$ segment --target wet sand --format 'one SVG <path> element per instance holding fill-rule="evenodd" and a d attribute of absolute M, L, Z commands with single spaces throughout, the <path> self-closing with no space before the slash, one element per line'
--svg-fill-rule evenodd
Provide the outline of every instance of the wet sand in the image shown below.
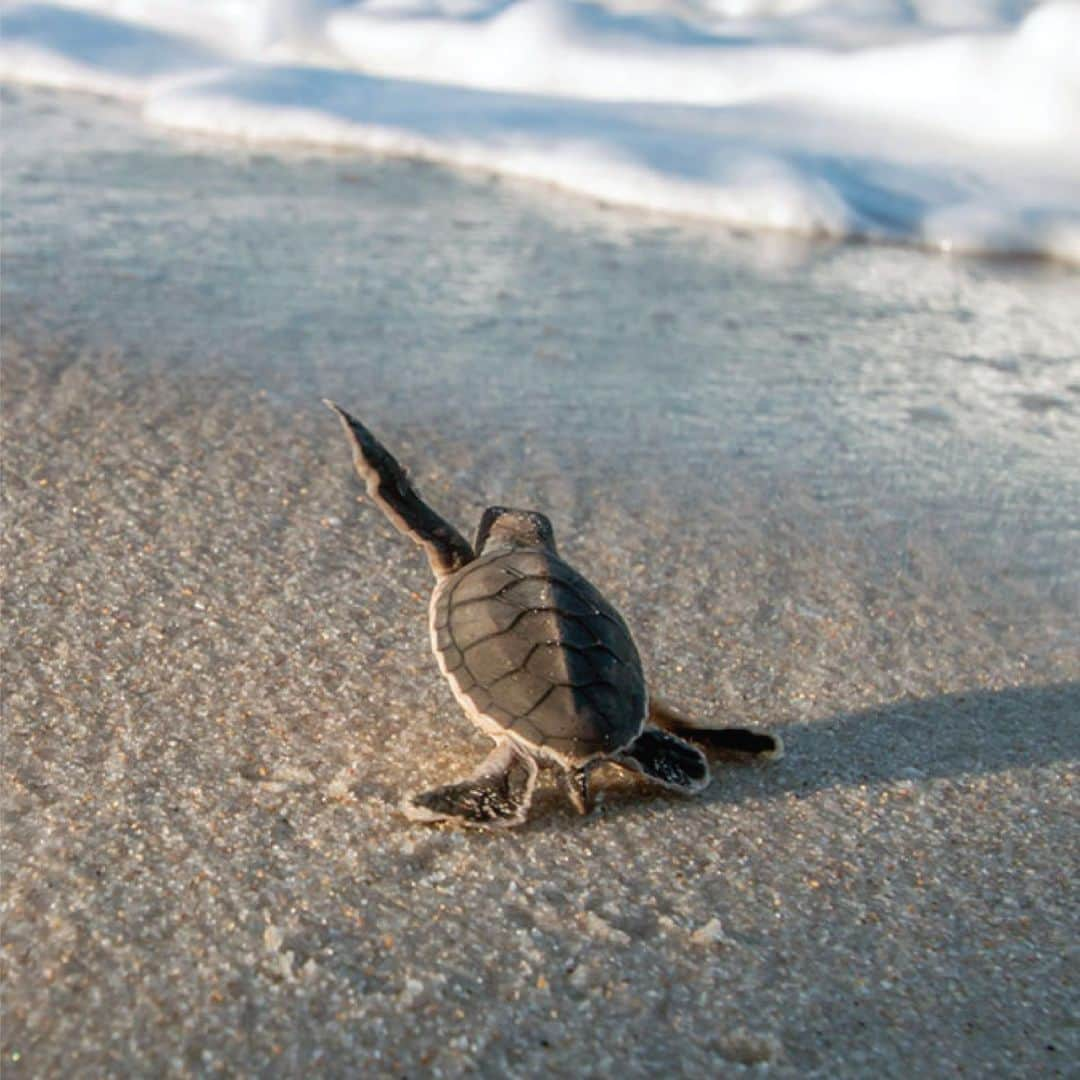
<path fill-rule="evenodd" d="M 181 232 L 213 203 L 207 247 L 159 252 L 151 187 L 172 185 L 171 149 L 66 99 L 44 97 L 57 124 L 81 115 L 98 147 L 51 174 L 48 154 L 7 154 L 10 257 L 4 270 L 4 1073 L 18 1075 L 739 1075 L 1068 1075 L 1079 1050 L 1068 958 L 1077 936 L 1075 763 L 1080 749 L 1077 583 L 1080 480 L 1068 448 L 1077 430 L 1080 336 L 1063 303 L 1076 278 L 1044 270 L 859 249 L 824 250 L 776 268 L 740 256 L 753 241 L 642 227 L 600 208 L 538 207 L 535 196 L 406 166 L 332 159 L 247 162 L 201 147 L 207 191 L 170 211 Z M 565 553 L 624 609 L 658 688 L 693 713 L 779 730 L 788 756 L 766 768 L 718 764 L 714 785 L 694 801 L 659 794 L 615 769 L 601 774 L 602 805 L 583 821 L 547 786 L 524 829 L 499 835 L 412 825 L 396 811 L 401 793 L 467 771 L 486 750 L 439 679 L 426 642 L 427 566 L 362 497 L 325 394 L 355 410 L 400 453 L 427 496 L 466 530 L 490 501 L 531 504 L 552 514 Z M 351 169 L 364 169 L 367 243 L 348 245 L 349 264 L 298 292 L 307 253 L 265 255 L 259 226 L 271 196 L 274 220 L 358 224 L 354 206 L 319 200 Z M 81 167 L 136 218 L 81 215 L 99 234 L 84 246 L 69 240 Z M 451 191 L 471 238 L 449 271 L 443 225 L 400 206 Z M 148 190 L 119 197 L 113 178 L 163 158 Z M 353 306 L 335 295 L 305 324 L 303 304 L 334 289 L 355 290 Z M 232 280 L 246 259 L 261 273 Z"/>

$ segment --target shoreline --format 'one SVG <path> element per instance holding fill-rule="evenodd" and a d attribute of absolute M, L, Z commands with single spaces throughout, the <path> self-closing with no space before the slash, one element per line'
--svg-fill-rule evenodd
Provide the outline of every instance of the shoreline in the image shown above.
<path fill-rule="evenodd" d="M 278 160 L 219 153 L 135 131 L 120 110 L 28 95 L 5 109 L 4 424 L 3 1069 L 12 1076 L 109 1075 L 578 1075 L 673 1076 L 1064 1075 L 1079 1053 L 1067 953 L 1076 938 L 1075 819 L 1080 706 L 1077 433 L 1080 387 L 1074 275 L 868 249 L 814 249 L 774 262 L 757 240 L 662 228 L 601 208 L 539 206 L 515 191 L 374 160 Z M 599 813 L 582 821 L 546 783 L 524 828 L 505 835 L 416 827 L 397 812 L 401 794 L 467 773 L 486 751 L 437 673 L 424 624 L 431 579 L 422 557 L 365 502 L 325 396 L 370 422 L 448 520 L 470 531 L 487 503 L 536 506 L 553 517 L 562 550 L 626 615 L 657 690 L 690 714 L 779 731 L 788 753 L 772 767 L 724 765 L 701 799 L 672 798 L 605 768 Z"/>

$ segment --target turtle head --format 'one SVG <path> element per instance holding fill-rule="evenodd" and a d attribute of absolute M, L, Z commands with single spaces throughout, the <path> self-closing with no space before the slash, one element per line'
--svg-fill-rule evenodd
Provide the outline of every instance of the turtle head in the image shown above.
<path fill-rule="evenodd" d="M 538 512 L 494 506 L 485 510 L 479 525 L 474 546 L 476 554 L 483 554 L 488 550 L 504 547 L 542 548 L 555 554 L 556 548 L 552 524 L 546 516 Z"/>

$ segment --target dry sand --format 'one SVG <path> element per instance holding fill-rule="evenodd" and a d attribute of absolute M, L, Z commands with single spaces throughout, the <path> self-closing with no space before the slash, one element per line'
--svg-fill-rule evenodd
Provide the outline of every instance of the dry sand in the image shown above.
<path fill-rule="evenodd" d="M 699 326 L 682 314 L 719 301 L 676 288 L 657 308 L 655 273 L 689 273 L 661 240 L 604 247 L 622 269 L 583 300 L 564 295 L 565 321 L 542 333 L 527 293 L 492 330 L 432 317 L 408 336 L 402 307 L 349 358 L 252 361 L 230 310 L 162 308 L 162 345 L 142 323 L 112 351 L 70 322 L 122 247 L 67 252 L 64 298 L 41 291 L 49 263 L 20 232 L 34 213 L 21 172 L 8 199 L 16 259 L 5 268 L 4 423 L 3 1069 L 5 1076 L 729 1076 L 1070 1076 L 1080 1055 L 1070 954 L 1077 940 L 1075 763 L 1080 749 L 1077 584 L 1078 477 L 1068 454 L 1080 391 L 1068 324 L 1035 271 L 974 263 L 950 271 L 959 291 L 942 310 L 849 297 L 854 322 L 815 339 L 822 312 L 794 273 L 747 285 L 707 360 L 724 376 L 697 382 Z M 427 496 L 466 530 L 488 500 L 533 504 L 553 516 L 565 552 L 625 610 L 659 689 L 694 713 L 780 730 L 789 752 L 775 767 L 725 766 L 701 799 L 670 798 L 613 769 L 601 776 L 602 806 L 582 820 L 548 787 L 522 830 L 502 835 L 412 825 L 395 809 L 402 792 L 467 771 L 486 749 L 458 712 L 426 649 L 426 565 L 360 495 L 337 424 L 317 398 L 337 396 L 401 452 Z M 939 386 L 912 344 L 961 338 L 975 309 L 985 335 Z M 247 186 L 292 182 L 298 209 L 340 163 L 267 164 Z M 142 276 L 93 300 L 111 334 L 145 308 Z M 194 345 L 220 331 L 241 358 L 213 373 L 175 335 L 176 320 L 191 320 Z M 417 257 L 411 307 L 440 288 L 466 296 L 476 277 L 428 279 Z M 867 268 L 942 268 L 922 255 L 841 254 Z M 622 313 L 591 353 L 578 316 L 584 307 Z M 595 219 L 561 236 L 574 261 L 596 249 Z M 399 166 L 403 185 L 459 183 Z M 850 355 L 874 353 L 853 393 Z M 902 273 L 878 292 L 910 296 Z M 746 311 L 781 304 L 772 324 Z M 357 199 L 401 198 L 383 184 Z M 514 380 L 535 396 L 513 407 Z M 986 401 L 1014 410 L 986 420 Z M 632 353 L 620 368 L 606 345 Z"/>
<path fill-rule="evenodd" d="M 1075 1001 L 1066 962 L 1076 934 L 1074 769 L 1080 699 L 1075 658 L 1064 647 L 1031 666 L 987 632 L 957 582 L 900 573 L 891 587 L 869 580 L 872 557 L 841 534 L 823 539 L 777 510 L 752 527 L 722 509 L 706 524 L 637 518 L 618 527 L 619 495 L 595 490 L 591 537 L 569 546 L 625 606 L 663 687 L 693 708 L 774 725 L 788 739 L 788 758 L 774 768 L 726 768 L 701 800 L 672 799 L 612 773 L 597 816 L 578 821 L 552 791 L 538 799 L 531 824 L 511 836 L 416 828 L 395 811 L 400 792 L 465 770 L 483 751 L 435 674 L 423 633 L 426 568 L 359 498 L 333 418 L 315 404 L 302 414 L 276 407 L 237 380 L 145 379 L 98 355 L 7 344 L 6 359 L 5 937 L 4 1071 L 8 1075 L 306 1074 L 717 1075 L 736 1063 L 767 1063 L 777 1075 L 1067 1075 L 1076 1058 Z M 767 531 L 768 545 L 748 544 L 745 529 Z M 456 502 L 438 481 L 427 492 Z"/>

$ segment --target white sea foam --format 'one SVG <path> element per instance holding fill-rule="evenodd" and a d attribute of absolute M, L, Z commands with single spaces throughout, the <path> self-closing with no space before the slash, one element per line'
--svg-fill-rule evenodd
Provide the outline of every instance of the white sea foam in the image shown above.
<path fill-rule="evenodd" d="M 2 77 L 134 99 L 155 124 L 261 142 L 301 142 L 409 155 L 530 178 L 614 202 L 758 227 L 915 242 L 945 249 L 1042 254 L 1080 263 L 1080 1 L 1033 4 L 1018 0 L 848 0 L 667 0 L 596 3 L 549 0 L 376 0 L 351 5 L 324 0 L 186 0 L 83 0 L 61 5 L 9 4 L 4 9 L 0 72 Z"/>

